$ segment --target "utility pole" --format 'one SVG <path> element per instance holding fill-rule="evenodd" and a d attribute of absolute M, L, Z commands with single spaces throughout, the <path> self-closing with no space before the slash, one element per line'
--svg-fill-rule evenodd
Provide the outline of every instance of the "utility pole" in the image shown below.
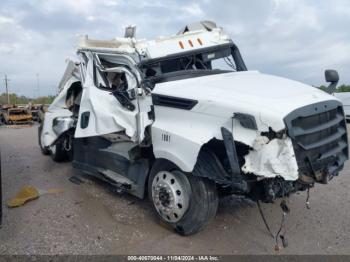
<path fill-rule="evenodd" d="M 8 90 L 8 82 L 11 80 L 7 78 L 7 74 L 5 74 L 5 78 L 4 79 L 6 91 L 7 99 L 7 104 L 10 104 L 10 98 Z"/>
<path fill-rule="evenodd" d="M 36 74 L 37 80 L 37 97 L 40 97 L 39 83 L 39 73 Z"/>

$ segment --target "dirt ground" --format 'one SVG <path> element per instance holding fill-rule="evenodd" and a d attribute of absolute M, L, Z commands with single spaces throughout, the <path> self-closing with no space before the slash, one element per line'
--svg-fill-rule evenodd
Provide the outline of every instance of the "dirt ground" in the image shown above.
<path fill-rule="evenodd" d="M 158 224 L 147 200 L 140 200 L 132 196 L 113 193 L 104 185 L 88 178 L 83 184 L 77 185 L 67 179 L 75 173 L 70 163 L 55 163 L 47 156 L 42 155 L 37 144 L 37 126 L 16 129 L 4 127 L 0 127 L 0 146 L 1 150 L 4 200 L 9 200 L 23 185 L 31 185 L 40 189 L 61 188 L 65 192 L 54 195 L 44 195 L 22 207 L 10 209 L 4 206 L 4 217 L 3 226 L 0 230 L 0 254 L 210 254 L 275 254 L 274 242 L 267 232 L 255 204 L 246 200 L 233 197 L 222 200 L 215 220 L 201 232 L 189 237 L 181 237 Z M 278 254 L 350 254 L 350 190 L 349 161 L 341 174 L 327 185 L 317 185 L 311 192 L 310 198 L 311 210 L 305 208 L 306 193 L 295 194 L 290 199 L 290 213 L 287 217 L 286 223 L 289 246 L 279 251 Z M 281 212 L 279 201 L 274 204 L 262 204 L 267 219 L 274 231 L 279 227 Z"/>

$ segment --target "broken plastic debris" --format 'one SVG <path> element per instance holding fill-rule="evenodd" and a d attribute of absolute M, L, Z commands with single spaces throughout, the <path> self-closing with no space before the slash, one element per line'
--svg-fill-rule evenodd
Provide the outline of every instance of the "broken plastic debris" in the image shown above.
<path fill-rule="evenodd" d="M 36 199 L 40 196 L 46 194 L 55 194 L 63 192 L 63 190 L 54 188 L 46 190 L 36 189 L 35 187 L 31 186 L 23 186 L 20 191 L 16 194 L 16 196 L 9 200 L 7 204 L 8 207 L 12 208 L 21 206 L 30 201 Z"/>
<path fill-rule="evenodd" d="M 245 163 L 242 169 L 244 173 L 252 173 L 264 177 L 274 177 L 278 176 L 282 177 L 286 180 L 292 181 L 297 180 L 299 176 L 297 163 L 295 159 L 293 146 L 290 138 L 276 139 L 270 140 L 264 136 L 258 136 L 255 140 L 253 145 L 253 149 L 244 157 Z"/>
<path fill-rule="evenodd" d="M 259 176 L 266 177 L 275 177 L 279 176 L 291 181 L 297 180 L 299 176 L 297 163 L 295 159 L 293 146 L 290 138 L 276 139 L 270 140 L 264 136 L 258 136 L 255 140 L 253 145 L 253 149 L 245 156 L 245 163 L 242 169 L 244 173 L 253 173 Z"/>

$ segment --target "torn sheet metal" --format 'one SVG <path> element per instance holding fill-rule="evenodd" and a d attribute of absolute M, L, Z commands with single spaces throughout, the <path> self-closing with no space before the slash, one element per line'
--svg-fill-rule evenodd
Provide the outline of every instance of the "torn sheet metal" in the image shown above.
<path fill-rule="evenodd" d="M 53 130 L 57 135 L 58 136 L 71 128 L 75 127 L 74 126 L 74 119 L 73 119 L 70 117 L 56 117 L 53 122 L 53 126 L 52 128 Z"/>
<path fill-rule="evenodd" d="M 67 117 L 71 117 L 72 113 L 66 106 L 66 99 L 67 91 L 73 83 L 79 82 L 81 80 L 72 76 L 72 77 L 68 79 L 63 88 L 49 107 L 47 112 L 45 114 L 45 120 L 43 123 L 43 130 L 41 136 L 41 140 L 44 146 L 51 146 L 56 140 L 60 134 L 55 132 L 53 128 L 53 122 L 55 118 L 59 117 L 63 118 Z"/>
<path fill-rule="evenodd" d="M 245 163 L 241 170 L 245 173 L 252 173 L 258 176 L 269 178 L 276 177 L 281 177 L 287 180 L 293 181 L 298 179 L 298 166 L 294 155 L 294 151 L 291 139 L 287 137 L 280 139 L 276 139 L 270 140 L 266 137 L 262 136 L 258 136 L 254 142 L 252 146 L 253 150 L 250 151 L 245 157 Z"/>
<path fill-rule="evenodd" d="M 67 60 L 67 64 L 66 69 L 59 83 L 58 89 L 60 93 L 63 90 L 66 85 L 66 84 L 70 79 L 72 76 L 79 80 L 80 76 L 78 64 L 71 60 Z"/>
<path fill-rule="evenodd" d="M 75 133 L 75 137 L 87 137 L 107 134 L 111 133 L 124 131 L 129 136 L 131 140 L 136 141 L 137 139 L 137 129 L 136 116 L 138 113 L 138 108 L 137 99 L 130 102 L 135 106 L 135 110 L 131 111 L 121 106 L 117 99 L 111 94 L 111 91 L 107 91 L 96 87 L 94 81 L 94 60 L 92 55 L 88 54 L 87 73 L 86 71 L 85 81 L 83 84 L 83 92 L 80 107 L 79 117 Z M 121 70 L 125 73 L 128 85 L 128 90 L 136 88 L 136 79 L 131 75 L 132 74 L 123 67 L 113 68 L 108 70 L 118 72 Z M 82 118 L 81 115 L 85 112 L 90 112 L 89 123 L 87 127 L 82 128 L 81 123 Z"/>

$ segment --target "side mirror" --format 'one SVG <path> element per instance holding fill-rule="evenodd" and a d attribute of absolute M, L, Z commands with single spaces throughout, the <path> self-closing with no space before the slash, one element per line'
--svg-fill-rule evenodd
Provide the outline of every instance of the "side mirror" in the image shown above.
<path fill-rule="evenodd" d="M 336 70 L 328 69 L 329 70 L 325 70 L 325 76 L 326 82 L 335 83 L 337 83 L 339 80 L 339 76 L 337 71 Z"/>
<path fill-rule="evenodd" d="M 325 80 L 330 83 L 328 87 L 327 87 L 325 91 L 330 94 L 332 94 L 336 91 L 338 80 L 339 82 L 339 76 L 337 71 L 336 70 L 328 69 L 329 70 L 325 70 Z"/>

